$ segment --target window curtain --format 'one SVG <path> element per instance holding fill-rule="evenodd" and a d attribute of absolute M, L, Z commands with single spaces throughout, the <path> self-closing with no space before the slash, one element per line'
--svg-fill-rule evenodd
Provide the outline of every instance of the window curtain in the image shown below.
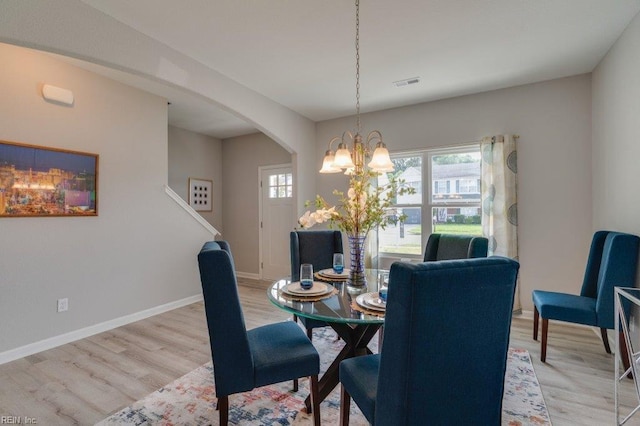
<path fill-rule="evenodd" d="M 507 257 L 518 260 L 517 211 L 517 171 L 516 136 L 510 135 L 499 135 L 497 136 L 483 138 L 481 142 L 481 178 L 482 222 L 483 235 L 489 239 L 489 256 L 494 255 Z M 520 294 L 518 284 L 514 301 L 514 311 L 521 311 Z"/>

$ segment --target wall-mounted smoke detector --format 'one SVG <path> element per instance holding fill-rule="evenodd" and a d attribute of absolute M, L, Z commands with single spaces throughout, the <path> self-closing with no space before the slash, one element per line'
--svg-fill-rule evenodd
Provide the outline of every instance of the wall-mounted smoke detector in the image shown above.
<path fill-rule="evenodd" d="M 410 78 L 398 81 L 393 82 L 393 84 L 397 87 L 404 87 L 410 85 L 416 84 L 420 82 L 420 77 L 412 77 L 414 78 Z"/>

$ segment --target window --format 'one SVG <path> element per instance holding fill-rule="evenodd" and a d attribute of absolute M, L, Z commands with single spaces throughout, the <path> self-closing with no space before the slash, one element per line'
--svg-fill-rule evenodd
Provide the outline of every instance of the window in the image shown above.
<path fill-rule="evenodd" d="M 434 193 L 437 194 L 445 194 L 449 192 L 447 188 L 448 188 L 448 181 L 442 180 L 436 180 L 438 181 L 434 181 Z"/>
<path fill-rule="evenodd" d="M 393 155 L 392 159 L 395 168 L 394 175 L 400 180 L 404 181 L 404 185 L 416 189 L 415 194 L 406 194 L 398 197 L 388 214 L 396 218 L 403 215 L 407 218 L 402 222 L 387 226 L 385 230 L 379 229 L 379 252 L 418 255 L 422 252 L 421 224 L 422 220 L 422 208 L 424 196 L 422 191 L 423 171 L 423 155 L 419 153 L 406 155 Z M 387 180 L 386 176 L 382 174 L 379 180 Z"/>
<path fill-rule="evenodd" d="M 269 198 L 291 198 L 293 193 L 292 180 L 292 173 L 287 173 L 285 174 L 275 174 L 269 176 Z"/>
<path fill-rule="evenodd" d="M 459 179 L 458 182 L 458 193 L 475 193 L 480 194 L 479 187 L 479 179 Z"/>
<path fill-rule="evenodd" d="M 414 187 L 417 194 L 400 196 L 389 211 L 389 215 L 406 216 L 404 222 L 389 226 L 384 230 L 379 230 L 378 241 L 378 251 L 382 255 L 411 258 L 421 258 L 429 235 L 433 233 L 452 233 L 481 235 L 480 153 L 479 144 L 452 149 L 436 149 L 406 154 L 393 154 L 392 158 L 395 168 L 394 175 L 404 181 L 404 185 Z M 386 180 L 386 176 L 381 176 L 381 180 Z"/>

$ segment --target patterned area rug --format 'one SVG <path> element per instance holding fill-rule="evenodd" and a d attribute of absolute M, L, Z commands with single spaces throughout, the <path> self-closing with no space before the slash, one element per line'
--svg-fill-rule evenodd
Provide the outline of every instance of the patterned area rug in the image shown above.
<path fill-rule="evenodd" d="M 98 423 L 99 426 L 118 425 L 218 425 L 219 414 L 215 409 L 216 402 L 212 363 L 207 363 L 164 387 Z M 292 381 L 256 389 L 250 392 L 230 396 L 230 425 L 312 425 L 311 416 L 304 412 L 304 399 L 308 394 L 308 380 L 300 379 L 300 391 L 296 393 L 291 392 Z M 529 425 L 551 425 L 541 390 L 527 351 L 520 349 L 509 349 L 503 404 L 502 424 L 510 426 Z M 336 341 L 336 334 L 329 327 L 315 330 L 313 340 L 321 356 L 321 372 L 326 369 L 343 346 L 342 341 Z M 339 411 L 340 395 L 338 386 L 321 404 L 322 423 L 326 425 L 337 425 L 339 421 Z M 350 426 L 364 426 L 368 424 L 356 406 L 352 401 Z M 369 347 L 376 353 L 377 340 L 375 336 Z"/>

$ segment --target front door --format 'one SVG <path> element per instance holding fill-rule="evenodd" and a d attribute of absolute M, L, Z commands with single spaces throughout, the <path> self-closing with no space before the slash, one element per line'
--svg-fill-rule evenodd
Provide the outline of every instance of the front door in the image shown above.
<path fill-rule="evenodd" d="M 260 167 L 261 186 L 260 247 L 261 279 L 273 279 L 290 275 L 290 263 L 289 234 L 293 226 L 293 181 L 291 165 Z"/>

